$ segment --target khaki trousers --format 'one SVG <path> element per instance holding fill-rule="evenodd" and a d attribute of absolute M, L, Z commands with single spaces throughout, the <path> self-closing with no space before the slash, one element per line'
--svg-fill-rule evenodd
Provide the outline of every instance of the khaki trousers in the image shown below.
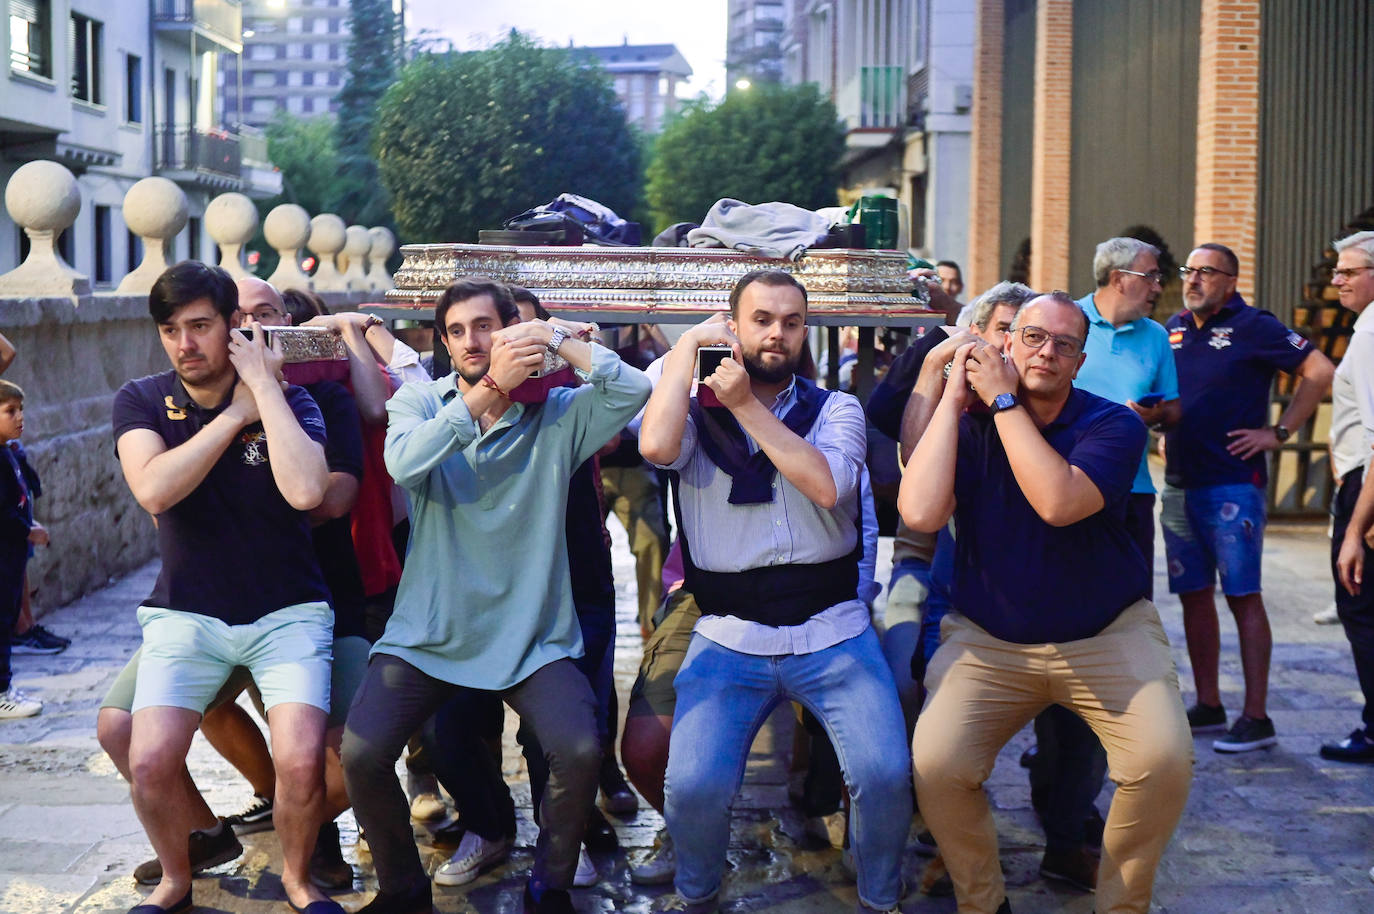
<path fill-rule="evenodd" d="M 954 885 L 960 914 L 993 914 L 1006 896 L 998 854 L 998 836 L 983 787 L 1004 744 L 1046 706 L 1057 703 L 1080 715 L 1099 737 L 1108 755 L 1109 776 L 1118 787 L 1106 821 L 1095 908 L 1098 914 L 1144 913 L 1149 910 L 1156 867 L 1185 807 L 1192 773 L 1193 746 L 1168 642 L 1153 603 L 1141 599 L 1096 636 L 1062 644 L 1024 645 L 998 640 L 960 614 L 952 613 L 943 620 L 941 645 L 931 661 L 925 681 L 930 696 L 917 723 L 913 744 L 914 771 L 919 807 L 939 845 Z"/>
<path fill-rule="evenodd" d="M 652 629 L 652 618 L 662 599 L 662 574 L 664 561 L 669 545 L 657 480 L 654 471 L 642 465 L 634 467 L 601 467 L 603 494 L 607 510 L 614 513 L 627 532 L 629 547 L 635 559 L 640 629 Z"/>

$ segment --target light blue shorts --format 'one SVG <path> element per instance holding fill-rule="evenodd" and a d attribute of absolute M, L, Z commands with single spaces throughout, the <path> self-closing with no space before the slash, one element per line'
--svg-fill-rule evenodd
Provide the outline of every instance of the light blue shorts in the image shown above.
<path fill-rule="evenodd" d="M 1178 594 L 1213 589 L 1219 576 L 1225 596 L 1242 596 L 1261 591 L 1261 562 L 1266 513 L 1263 491 L 1250 483 L 1185 489 L 1165 486 L 1161 499 L 1161 524 L 1166 552 L 1170 593 Z"/>
<path fill-rule="evenodd" d="M 288 702 L 304 703 L 329 712 L 330 696 L 333 614 L 326 602 L 308 602 L 285 607 L 246 625 L 232 625 L 201 614 L 144 606 L 136 613 L 143 630 L 143 642 L 132 711 L 155 706 L 177 707 L 204 713 L 235 666 L 246 667 L 260 690 L 265 708 Z"/>

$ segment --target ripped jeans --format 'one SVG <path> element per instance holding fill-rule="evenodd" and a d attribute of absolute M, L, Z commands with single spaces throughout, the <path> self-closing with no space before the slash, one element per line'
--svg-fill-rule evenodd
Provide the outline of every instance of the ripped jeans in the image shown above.
<path fill-rule="evenodd" d="M 1170 593 L 1178 594 L 1213 588 L 1219 575 L 1225 596 L 1241 596 L 1261 591 L 1261 558 L 1266 517 L 1265 492 L 1251 484 L 1227 484 L 1185 490 L 1166 485 L 1162 494 L 1161 524 L 1166 552 Z"/>

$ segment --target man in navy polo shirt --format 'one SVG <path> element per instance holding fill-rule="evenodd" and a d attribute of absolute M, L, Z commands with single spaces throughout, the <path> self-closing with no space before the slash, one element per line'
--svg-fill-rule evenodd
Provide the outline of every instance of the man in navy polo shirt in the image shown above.
<path fill-rule="evenodd" d="M 1191 773 L 1191 743 L 1166 635 L 1147 593 L 1149 572 L 1126 524 L 1126 504 L 1146 437 L 1145 426 L 1131 410 L 1073 387 L 1088 329 L 1085 313 L 1063 292 L 1035 297 L 1020 311 L 1000 350 L 969 343 L 959 349 L 935 411 L 922 430 L 902 481 L 898 505 L 904 521 L 916 530 L 939 531 L 953 515 L 956 525 L 954 607 L 942 624 L 942 641 L 928 668 L 925 683 L 930 695 L 914 733 L 914 766 L 919 805 L 944 856 L 962 912 L 1009 912 L 993 820 L 982 785 L 1006 741 L 1046 706 L 1062 704 L 1087 721 L 1107 749 L 1111 776 L 1118 785 L 1105 828 L 1097 888 L 1099 911 L 1144 912 L 1149 908 L 1155 869 L 1186 803 Z"/>
<path fill-rule="evenodd" d="M 1218 687 L 1220 633 L 1213 592 L 1217 576 L 1236 621 L 1245 686 L 1244 709 L 1227 734 L 1213 743 L 1216 752 L 1243 752 L 1274 745 L 1278 739 L 1265 709 L 1272 638 L 1260 588 L 1267 474 L 1265 451 L 1274 450 L 1307 421 L 1331 383 L 1334 368 L 1328 359 L 1270 313 L 1248 305 L 1236 292 L 1239 263 L 1233 252 L 1222 244 L 1199 244 L 1181 268 L 1185 309 L 1166 324 L 1178 374 L 1183 409 L 1181 421 L 1166 437 L 1166 479 L 1161 516 L 1168 566 L 1169 590 L 1179 596 L 1198 701 L 1187 713 L 1194 733 L 1226 729 L 1226 717 Z M 1291 372 L 1299 379 L 1290 402 L 1276 425 L 1269 422 L 1270 391 L 1275 371 Z"/>
<path fill-rule="evenodd" d="M 291 904 L 312 914 L 343 911 L 309 881 L 308 860 L 321 819 L 325 720 L 329 705 L 331 614 L 328 592 L 312 552 L 307 512 L 320 504 L 328 487 L 324 427 L 318 407 L 303 390 L 280 383 L 281 355 L 267 348 L 256 320 L 251 340 L 230 327 L 238 301 L 234 282 L 223 270 L 187 260 L 163 272 L 149 294 L 149 308 L 173 370 L 126 383 L 115 396 L 113 430 L 122 471 L 138 503 L 157 519 L 162 568 L 153 591 L 137 612 L 145 640 L 134 698 L 129 760 L 133 803 L 162 867 L 162 880 L 136 914 L 189 911 L 193 907 L 187 835 L 192 831 L 182 765 L 202 713 L 235 666 L 248 667 L 267 705 L 277 779 L 274 821 L 283 849 L 282 885 Z"/>

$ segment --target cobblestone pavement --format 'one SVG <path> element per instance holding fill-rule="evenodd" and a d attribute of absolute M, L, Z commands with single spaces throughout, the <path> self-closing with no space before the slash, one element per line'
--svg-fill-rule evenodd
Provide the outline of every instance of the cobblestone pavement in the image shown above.
<path fill-rule="evenodd" d="M 1345 734 L 1358 723 L 1359 695 L 1347 646 L 1339 626 L 1316 626 L 1310 616 L 1331 601 L 1325 530 L 1317 525 L 1271 526 L 1266 543 L 1265 593 L 1275 635 L 1270 707 L 1281 741 L 1273 750 L 1228 757 L 1213 753 L 1208 738 L 1196 740 L 1196 775 L 1187 810 L 1158 875 L 1154 910 L 1170 912 L 1353 912 L 1374 910 L 1374 887 L 1365 873 L 1374 861 L 1374 769 L 1326 762 L 1316 756 L 1321 740 Z M 0 725 L 0 914 L 124 912 L 142 899 L 129 874 L 150 852 L 121 780 L 95 742 L 94 721 L 100 697 L 139 640 L 133 609 L 150 588 L 156 566 L 149 566 L 43 618 L 46 625 L 76 641 L 69 651 L 53 657 L 16 657 L 16 680 L 47 703 L 42 716 Z M 724 909 L 728 912 L 838 912 L 854 910 L 855 893 L 834 850 L 809 845 L 786 790 L 791 723 L 781 712 L 759 736 L 734 818 Z M 1037 872 L 1043 841 L 1017 759 L 1031 738 L 1025 730 L 1004 749 L 988 787 L 997 815 L 1010 898 L 1017 914 L 1058 911 L 1089 914 L 1093 898 L 1043 882 Z M 268 831 L 246 836 L 244 856 L 195 881 L 198 910 L 208 912 L 286 912 L 276 836 Z M 523 770 L 509 736 L 505 768 L 521 805 L 518 849 L 509 862 L 462 889 L 436 889 L 436 908 L 445 914 L 518 912 L 534 834 Z M 574 893 L 579 912 L 645 912 L 662 892 L 630 885 L 624 853 L 595 856 L 602 883 Z M 639 659 L 630 558 L 620 529 L 612 522 L 620 596 L 616 668 L 622 708 Z M 223 815 L 240 809 L 251 796 L 246 784 L 197 736 L 189 763 L 212 807 Z M 351 911 L 368 899 L 376 884 L 349 813 L 340 819 L 347 859 L 359 865 L 355 891 L 337 897 Z M 1192 696 L 1178 602 L 1165 594 L 1160 557 L 1155 585 L 1188 702 Z M 648 809 L 616 824 L 622 845 L 633 856 L 650 846 L 661 819 Z M 1223 694 L 1233 715 L 1240 706 L 1241 677 L 1233 626 L 1223 619 Z M 913 893 L 902 905 L 905 912 L 953 913 L 954 902 Z M 905 872 L 912 885 L 919 881 L 926 861 L 909 852 Z M 444 859 L 421 839 L 432 867 Z"/>

